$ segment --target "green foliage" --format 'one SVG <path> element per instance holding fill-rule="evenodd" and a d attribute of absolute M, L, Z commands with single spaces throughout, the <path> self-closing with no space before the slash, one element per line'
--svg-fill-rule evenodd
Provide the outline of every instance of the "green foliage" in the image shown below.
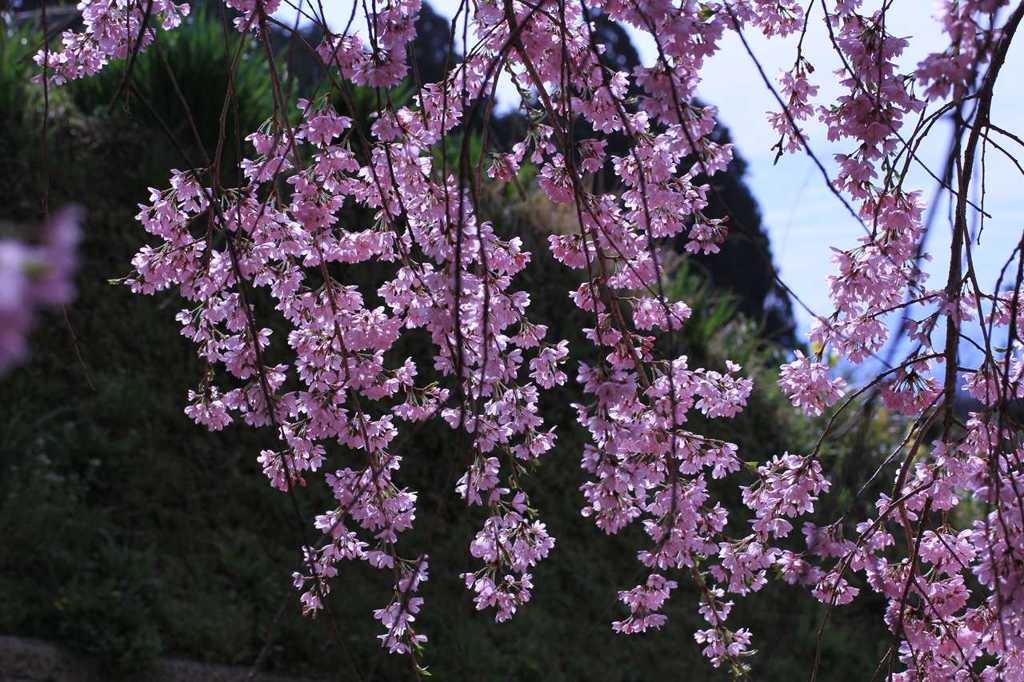
<path fill-rule="evenodd" d="M 130 63 L 126 60 L 113 63 L 96 76 L 75 81 L 67 87 L 79 111 L 94 115 L 105 113 L 117 115 L 119 120 L 141 122 L 157 135 L 173 134 L 191 154 L 198 154 L 194 160 L 199 164 L 204 155 L 195 145 L 195 134 L 199 135 L 205 155 L 213 157 L 223 124 L 226 141 L 224 168 L 231 168 L 237 161 L 237 149 L 245 135 L 256 129 L 273 109 L 273 90 L 268 66 L 260 47 L 250 36 L 241 36 L 228 24 L 226 32 L 220 21 L 203 5 L 185 20 L 186 25 L 179 30 L 159 33 L 159 39 Z M 235 96 L 226 111 L 224 95 L 231 85 Z M 283 62 L 276 64 L 281 78 L 285 78 Z"/>
<path fill-rule="evenodd" d="M 121 544 L 111 512 L 89 499 L 101 481 L 103 463 L 98 459 L 52 461 L 46 452 L 72 434 L 74 426 L 64 421 L 68 411 L 58 409 L 22 423 L 7 423 L 3 445 L 5 482 L 0 500 L 0 532 L 11 551 L 0 554 L 0 597 L 8 607 L 0 613 L 0 629 L 45 634 L 87 654 L 94 655 L 116 672 L 130 671 L 144 665 L 163 648 L 152 608 L 161 590 L 154 574 L 153 552 Z M 46 423 L 64 427 L 48 431 Z"/>
<path fill-rule="evenodd" d="M 14 205 L 8 204 L 4 207 L 3 220 L 18 218 L 20 207 L 31 204 L 38 207 L 39 192 L 34 193 L 34 201 L 29 199 L 28 189 L 41 187 L 40 142 L 44 136 L 43 112 L 48 109 L 52 116 L 64 112 L 67 98 L 53 87 L 45 94 L 41 85 L 32 82 L 32 77 L 38 72 L 32 58 L 41 43 L 39 36 L 30 30 L 14 28 L 0 21 L 0 175 L 14 200 Z M 47 130 L 48 137 L 52 142 L 55 137 L 52 130 Z"/>
<path fill-rule="evenodd" d="M 0 119 L 5 127 L 21 123 L 24 118 L 37 104 L 29 98 L 35 99 L 34 89 L 30 85 L 30 80 L 36 68 L 31 59 L 36 44 L 34 40 L 36 36 L 28 30 L 12 28 L 0 22 Z"/>

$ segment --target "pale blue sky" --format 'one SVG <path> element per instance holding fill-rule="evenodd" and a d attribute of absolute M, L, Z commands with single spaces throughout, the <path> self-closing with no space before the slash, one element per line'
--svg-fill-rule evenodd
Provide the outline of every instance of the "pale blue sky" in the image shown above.
<path fill-rule="evenodd" d="M 704 100 L 718 107 L 720 119 L 729 127 L 739 151 L 749 163 L 748 181 L 762 210 L 778 268 L 784 281 L 819 315 L 831 312 L 825 279 L 833 272 L 829 246 L 849 247 L 863 230 L 827 188 L 817 168 L 806 155 L 787 155 L 774 167 L 771 147 L 777 137 L 764 116 L 776 104 L 736 35 L 728 33 L 720 52 L 707 63 L 699 93 Z M 975 246 L 975 263 L 984 284 L 993 287 L 999 270 L 1024 231 L 1024 179 L 1003 155 L 990 149 L 986 179 L 986 208 L 993 217 L 987 221 L 980 246 Z M 902 64 L 908 68 L 943 44 L 939 26 L 931 17 L 934 4 L 928 0 L 896 0 L 886 20 L 891 33 L 912 38 Z M 1024 41 L 1017 41 L 1010 51 L 997 88 L 992 121 L 1024 138 Z M 838 80 L 832 73 L 839 65 L 828 44 L 818 4 L 803 51 L 817 69 L 813 78 L 821 97 L 839 94 Z M 796 38 L 767 40 L 752 28 L 744 34 L 769 77 L 793 65 Z M 948 265 L 942 253 L 950 238 L 949 220 L 936 220 L 927 248 L 937 257 L 927 268 L 932 275 L 931 287 L 942 287 Z M 832 175 L 836 171 L 832 156 L 848 147 L 826 141 L 823 126 L 811 125 L 805 130 L 812 149 Z M 948 125 L 934 130 L 931 140 L 922 147 L 918 156 L 938 175 L 951 131 Z M 653 64 L 657 55 L 652 39 L 627 27 L 644 64 Z M 343 23 L 351 12 L 351 0 L 323 0 L 330 21 Z M 916 164 L 908 186 L 922 189 L 930 200 L 936 183 Z M 459 0 L 439 0 L 431 3 L 436 12 L 450 18 L 459 6 Z M 802 331 L 809 327 L 811 316 L 798 306 L 795 312 Z M 499 97 L 513 102 L 514 89 L 499 87 Z M 357 31 L 366 24 L 358 21 L 352 27 Z"/>

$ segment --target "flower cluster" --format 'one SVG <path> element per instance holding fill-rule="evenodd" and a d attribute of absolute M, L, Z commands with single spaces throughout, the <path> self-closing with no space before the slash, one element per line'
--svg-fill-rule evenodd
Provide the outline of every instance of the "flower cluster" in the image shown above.
<path fill-rule="evenodd" d="M 728 236 L 729 219 L 708 217 L 714 175 L 729 166 L 733 150 L 714 136 L 715 110 L 694 102 L 704 62 L 719 50 L 724 35 L 753 26 L 768 38 L 804 33 L 810 14 L 793 0 L 715 3 L 479 1 L 463 26 L 477 41 L 439 82 L 421 85 L 403 107 L 388 95 L 406 77 L 419 0 L 384 0 L 366 12 L 369 39 L 328 29 L 314 50 L 334 89 L 373 88 L 380 104 L 366 131 L 320 95 L 288 112 L 279 100 L 269 120 L 250 135 L 237 186 L 226 187 L 218 165 L 172 172 L 168 189 L 153 189 L 137 218 L 154 242 L 137 253 L 128 285 L 141 294 L 176 289 L 188 304 L 176 318 L 208 369 L 188 397 L 187 416 L 214 431 L 235 421 L 272 430 L 278 444 L 254 457 L 274 488 L 290 493 L 318 476 L 333 494 L 334 504 L 314 519 L 320 542 L 306 547 L 294 579 L 305 612 L 319 612 L 343 561 L 361 561 L 395 575 L 394 599 L 373 614 L 385 628 L 381 644 L 392 653 L 415 654 L 426 636 L 414 630 L 427 556 L 404 557 L 400 538 L 416 521 L 418 494 L 402 484 L 402 433 L 409 423 L 439 418 L 471 444 L 454 493 L 486 516 L 468 549 L 481 567 L 461 574 L 476 606 L 505 621 L 532 598 L 534 566 L 555 548 L 517 475 L 553 449 L 556 437 L 539 412 L 542 392 L 570 381 L 564 364 L 576 350 L 528 318 L 530 296 L 515 285 L 531 258 L 518 238 L 506 238 L 483 216 L 465 145 L 457 169 L 446 160 L 446 143 L 477 122 L 501 71 L 520 89 L 526 124 L 522 136 L 494 155 L 486 173 L 500 186 L 534 167 L 539 199 L 563 205 L 576 217 L 575 228 L 547 239 L 552 257 L 582 276 L 568 297 L 591 321 L 584 331 L 595 358 L 573 369 L 584 397 L 573 407 L 590 440 L 582 450 L 584 515 L 609 534 L 637 523 L 649 540 L 636 554 L 648 577 L 618 596 L 629 613 L 612 627 L 628 635 L 664 625 L 663 605 L 684 576 L 696 586 L 705 627 L 694 636 L 712 664 L 744 673 L 753 633 L 728 624 L 733 598 L 761 590 L 773 572 L 830 605 L 848 604 L 864 588 L 883 596 L 901 670 L 890 679 L 1018 679 L 1024 649 L 1023 446 L 1009 404 L 1023 396 L 1021 274 L 1008 291 L 983 292 L 965 246 L 978 139 L 998 130 L 987 119 L 999 66 L 1024 15 L 1022 4 L 1001 20 L 1004 0 L 944 1 L 938 17 L 950 45 L 907 72 L 900 64 L 910 42 L 888 31 L 884 1 L 871 11 L 859 0 L 823 3 L 825 31 L 839 60 L 839 97 L 822 102 L 803 51 L 782 78 L 782 111 L 770 113 L 780 152 L 811 151 L 799 126 L 815 118 L 844 149 L 830 186 L 865 228 L 856 246 L 834 249 L 835 273 L 827 283 L 835 311 L 818 318 L 810 335 L 818 356 L 863 367 L 891 341 L 893 364 L 867 386 L 909 425 L 890 493 L 877 496 L 872 517 L 823 526 L 804 522 L 802 550 L 781 545 L 829 487 L 816 454 L 777 456 L 743 468 L 735 444 L 695 432 L 690 418 L 730 419 L 744 409 L 753 384 L 733 361 L 716 368 L 691 367 L 676 338 L 692 311 L 665 295 L 665 245 L 679 242 L 687 253 L 716 254 Z M 63 49 L 37 54 L 45 78 L 57 84 L 96 72 L 112 59 L 125 58 L 181 22 L 189 7 L 165 1 L 83 0 L 83 30 L 62 35 Z M 905 176 L 933 122 L 950 109 L 958 111 L 957 177 L 949 275 L 944 289 L 926 289 L 924 202 Z M 844 396 L 846 382 L 800 352 L 780 369 L 779 384 L 794 406 L 818 416 Z M 658 59 L 629 73 L 608 66 L 591 21 L 598 12 L 652 36 Z M 238 30 L 264 42 L 276 0 L 227 0 Z M 752 532 L 738 534 L 711 482 L 740 476 Z M 972 322 L 985 342 L 983 361 L 965 367 L 957 347 Z M 387 276 L 371 288 L 348 279 L 351 265 L 379 263 Z M 431 343 L 431 368 L 398 352 L 413 334 Z M 955 407 L 959 388 L 977 403 L 966 421 Z M 21 266 L 0 271 L 24 289 L 31 277 Z M 4 262 L 26 262 L 16 246 L 0 246 Z M 899 310 L 904 318 L 895 339 L 887 319 Z M 975 516 L 950 513 L 969 499 Z"/>
<path fill-rule="evenodd" d="M 154 31 L 148 21 L 156 18 L 163 30 L 175 29 L 190 12 L 190 6 L 186 3 L 177 4 L 170 0 L 83 0 L 77 7 L 81 11 L 83 30 L 78 32 L 67 30 L 61 34 L 62 50 L 56 51 L 45 47 L 34 56 L 35 62 L 43 67 L 45 76 L 57 85 L 97 73 L 113 59 L 123 59 L 146 48 L 154 40 Z"/>
<path fill-rule="evenodd" d="M 555 438 L 537 414 L 538 387 L 525 376 L 526 368 L 541 387 L 564 382 L 565 342 L 546 343 L 546 330 L 526 320 L 527 296 L 511 289 L 512 280 L 529 260 L 518 239 L 504 240 L 476 214 L 472 202 L 453 177 L 437 178 L 424 140 L 440 139 L 447 121 L 415 127 L 422 119 L 403 108 L 392 117 L 395 127 L 377 126 L 378 141 L 361 164 L 352 151 L 351 121 L 325 103 L 301 101 L 299 123 L 294 129 L 275 122 L 248 137 L 255 153 L 240 163 L 248 184 L 218 196 L 202 182 L 203 169 L 172 173 L 169 190 L 154 190 L 137 218 L 162 243 L 142 249 L 133 261 L 137 273 L 127 281 L 134 290 L 148 294 L 174 285 L 193 305 L 177 315 L 183 332 L 210 366 L 221 365 L 237 386 L 222 389 L 210 373 L 190 395 L 189 416 L 213 430 L 240 418 L 251 426 L 271 426 L 279 436 L 280 448 L 261 452 L 258 461 L 273 486 L 287 492 L 327 465 L 331 442 L 358 456 L 351 465 L 323 475 L 338 505 L 315 519 L 325 538 L 321 546 L 305 548 L 304 570 L 295 575 L 306 611 L 320 610 L 340 560 L 362 560 L 382 569 L 398 564 L 397 538 L 414 523 L 417 495 L 396 481 L 403 457 L 390 451 L 401 421 L 421 421 L 437 415 L 470 435 L 478 456 L 458 485 L 462 497 L 495 510 L 516 507 L 489 520 L 471 550 L 493 570 L 510 570 L 521 575 L 520 601 L 528 599 L 529 567 L 545 556 L 553 543 L 525 505 L 525 494 L 501 485 L 498 453 L 520 463 L 534 460 L 552 447 Z M 452 378 L 454 387 L 417 383 L 419 369 L 411 357 L 391 365 L 386 357 L 404 332 L 422 328 L 435 344 L 434 370 Z M 372 261 L 394 263 L 393 275 L 376 290 L 384 305 L 371 308 L 359 288 L 338 281 L 336 265 Z M 272 365 L 263 360 L 271 349 L 271 329 L 256 325 L 255 290 L 265 290 L 290 329 L 285 340 L 293 360 Z M 339 213 L 346 204 L 363 206 L 376 213 L 375 223 L 362 229 L 340 223 Z M 275 201 L 267 190 L 280 177 L 292 188 L 287 201 Z M 496 527 L 513 552 L 483 549 Z M 387 611 L 380 619 L 401 630 L 401 618 Z M 393 652 L 409 648 L 393 636 L 384 642 Z M 507 616 L 510 607 L 499 604 L 499 619 Z M 518 553 L 524 542 L 537 547 Z M 481 607 L 497 601 L 477 598 Z"/>
<path fill-rule="evenodd" d="M 818 416 L 842 397 L 846 382 L 842 378 L 830 379 L 828 366 L 820 362 L 813 362 L 800 351 L 796 351 L 796 360 L 782 366 L 780 370 L 779 384 L 794 406 L 806 413 Z"/>
<path fill-rule="evenodd" d="M 938 17 L 949 47 L 926 57 L 909 73 L 900 70 L 899 59 L 909 42 L 887 31 L 885 9 L 861 13 L 859 2 L 839 3 L 827 20 L 843 65 L 837 74 L 844 91 L 836 101 L 816 109 L 832 140 L 850 142 L 851 152 L 837 155 L 840 170 L 833 182 L 853 203 L 866 231 L 854 249 L 834 249 L 838 273 L 829 280 L 835 313 L 817 322 L 811 338 L 820 349 L 854 365 L 872 362 L 891 336 L 885 317 L 899 310 L 903 321 L 888 357 L 897 360 L 866 387 L 877 389 L 885 406 L 906 418 L 910 433 L 888 460 L 901 456 L 890 492 L 878 495 L 874 517 L 825 527 L 805 524 L 806 553 L 784 551 L 777 565 L 785 581 L 809 586 L 817 598 L 830 605 L 850 603 L 861 589 L 850 583 L 854 576 L 888 602 L 884 620 L 896 638 L 895 657 L 904 667 L 889 679 L 1019 679 L 1022 646 L 1019 585 L 1021 512 L 1018 494 L 1022 469 L 1019 423 L 1006 407 L 1021 396 L 1021 349 L 1017 334 L 1020 304 L 981 289 L 973 263 L 961 266 L 970 238 L 967 221 L 972 170 L 960 167 L 946 288 L 925 289 L 923 204 L 919 191 L 906 189 L 906 171 L 934 113 L 926 111 L 931 103 L 940 111 L 964 107 L 964 97 L 972 92 L 984 102 L 967 130 L 964 156 L 949 161 L 969 165 L 986 119 L 1001 59 L 1024 14 L 1020 5 L 999 25 L 998 16 L 1006 1 L 940 2 Z M 840 397 L 844 384 L 829 378 L 827 368 L 801 356 L 781 369 L 780 384 L 796 406 L 817 415 Z M 813 115 L 804 102 L 811 89 L 800 81 L 810 72 L 799 60 L 796 71 L 784 75 L 784 86 L 798 119 Z M 1010 337 L 1004 347 L 986 345 L 978 362 L 966 363 L 958 350 L 970 323 L 977 324 L 979 338 Z M 972 398 L 980 408 L 961 421 L 957 390 Z M 985 512 L 952 513 L 966 502 Z M 1022 281 L 1018 275 L 1010 298 L 1018 299 Z M 919 117 L 916 129 L 904 123 L 912 114 Z M 749 489 L 744 498 L 754 498 L 759 489 Z M 799 489 L 795 479 L 782 487 Z M 843 538 L 852 529 L 856 539 Z"/>
<path fill-rule="evenodd" d="M 27 353 L 27 337 L 38 309 L 66 304 L 74 297 L 73 276 L 77 260 L 77 246 L 79 239 L 80 210 L 68 206 L 53 216 L 41 227 L 38 242 L 25 242 L 15 239 L 0 239 L 0 375 L 22 360 Z"/>

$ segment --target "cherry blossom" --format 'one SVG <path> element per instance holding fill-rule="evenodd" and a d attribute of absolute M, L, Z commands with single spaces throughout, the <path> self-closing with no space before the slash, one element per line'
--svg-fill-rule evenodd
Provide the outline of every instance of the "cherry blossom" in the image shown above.
<path fill-rule="evenodd" d="M 64 208 L 39 227 L 39 233 L 31 242 L 10 238 L 0 239 L 0 375 L 22 361 L 28 353 L 27 339 L 39 310 L 69 304 L 74 296 L 73 277 L 78 260 L 77 247 L 80 237 L 81 210 L 73 206 Z"/>
<path fill-rule="evenodd" d="M 775 575 L 835 608 L 871 590 L 887 603 L 882 619 L 894 636 L 891 679 L 1023 679 L 1024 449 L 1010 403 L 1023 397 L 1021 253 L 1012 254 L 995 290 L 985 292 L 971 258 L 978 147 L 1000 131 L 990 119 L 994 85 L 1024 10 L 1003 0 L 942 1 L 935 17 L 949 44 L 908 67 L 911 39 L 892 34 L 885 19 L 889 3 L 854 0 L 803 4 L 789 0 L 666 3 L 588 0 L 578 3 L 476 2 L 459 27 L 475 40 L 439 83 L 418 84 L 407 104 L 399 107 L 388 95 L 406 78 L 419 0 L 385 0 L 366 10 L 366 35 L 325 29 L 315 50 L 332 88 L 370 87 L 379 104 L 365 132 L 320 93 L 289 111 L 278 101 L 265 124 L 248 135 L 237 186 L 225 187 L 217 164 L 171 171 L 166 188 L 153 188 L 136 215 L 151 242 L 138 251 L 125 284 L 142 295 L 175 289 L 185 304 L 175 318 L 206 368 L 187 396 L 186 416 L 214 431 L 234 422 L 271 431 L 277 444 L 252 456 L 272 487 L 288 494 L 318 482 L 335 500 L 311 522 L 319 541 L 303 548 L 293 579 L 304 612 L 321 612 L 344 562 L 361 561 L 394 577 L 393 600 L 374 612 L 386 651 L 416 656 L 428 636 L 415 630 L 428 557 L 407 549 L 403 535 L 416 524 L 419 494 L 403 483 L 402 462 L 418 454 L 397 438 L 410 423 L 438 419 L 471 443 L 452 494 L 484 512 L 483 526 L 466 543 L 477 568 L 460 573 L 473 604 L 505 622 L 532 600 L 535 567 L 557 548 L 520 475 L 556 452 L 557 435 L 541 413 L 543 393 L 575 381 L 583 396 L 572 407 L 589 440 L 582 448 L 581 514 L 610 535 L 635 524 L 647 538 L 635 554 L 647 577 L 618 596 L 627 613 L 611 627 L 628 635 L 665 626 L 664 605 L 684 580 L 693 584 L 705 623 L 693 637 L 712 665 L 747 674 L 756 634 L 729 622 L 735 598 L 751 598 Z M 754 383 L 734 361 L 695 368 L 677 337 L 694 311 L 665 294 L 673 241 L 689 254 L 714 254 L 725 248 L 731 216 L 709 217 L 716 175 L 733 160 L 733 148 L 715 136 L 716 111 L 695 101 L 706 60 L 751 30 L 768 39 L 799 35 L 793 68 L 781 74 L 780 110 L 768 113 L 780 153 L 814 153 L 802 130 L 817 122 L 840 149 L 828 188 L 864 229 L 855 244 L 832 244 L 834 271 L 825 283 L 835 310 L 817 316 L 809 337 L 815 358 L 799 352 L 779 369 L 779 386 L 795 407 L 818 418 L 847 394 L 846 379 L 831 376 L 831 363 L 875 373 L 849 396 L 873 407 L 875 394 L 909 435 L 877 471 L 887 487 L 864 518 L 806 519 L 830 488 L 819 454 L 833 427 L 823 423 L 821 442 L 806 454 L 750 452 L 700 431 L 693 422 L 731 419 L 746 408 Z M 502 72 L 519 92 L 527 130 L 488 159 L 486 176 L 499 186 L 535 169 L 538 200 L 560 205 L 575 216 L 571 229 L 548 235 L 547 248 L 582 283 L 564 296 L 586 317 L 587 356 L 530 318 L 530 297 L 518 280 L 533 256 L 485 216 L 477 191 L 482 173 L 446 162 L 445 145 L 477 120 Z M 82 30 L 62 33 L 60 48 L 39 51 L 40 78 L 55 85 L 96 73 L 113 60 L 126 59 L 180 25 L 190 8 L 167 1 L 82 0 Z M 74 221 L 63 213 L 43 247 L 0 241 L 0 314 L 5 320 L 0 368 L 20 354 L 33 307 L 67 301 Z M 907 174 L 932 123 L 953 110 L 957 132 L 947 190 L 953 199 L 947 282 L 933 289 L 921 264 L 929 258 L 924 193 Z M 652 38 L 658 59 L 627 74 L 606 66 L 591 22 L 598 12 Z M 237 30 L 266 45 L 274 0 L 227 0 Z M 839 66 L 821 74 L 802 49 L 810 21 L 819 22 Z M 386 263 L 387 279 L 372 291 L 346 279 L 342 265 Z M 412 333 L 430 339 L 431 372 L 397 351 Z M 720 485 L 736 485 L 750 514 L 729 513 L 719 496 Z M 982 359 L 961 358 L 961 341 L 975 337 Z M 960 391 L 974 400 L 966 419 L 956 403 Z M 840 94 L 823 97 L 821 78 L 834 79 Z"/>

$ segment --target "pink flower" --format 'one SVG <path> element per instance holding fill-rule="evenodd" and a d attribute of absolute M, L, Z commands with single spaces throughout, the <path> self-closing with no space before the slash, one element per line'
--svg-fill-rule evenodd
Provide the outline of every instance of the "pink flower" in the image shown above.
<path fill-rule="evenodd" d="M 795 352 L 796 360 L 782 366 L 780 372 L 779 385 L 792 404 L 810 415 L 820 416 L 826 408 L 832 405 L 842 397 L 846 384 L 842 378 L 830 379 L 828 366 L 820 362 L 813 362 L 799 351 Z"/>
<path fill-rule="evenodd" d="M 77 264 L 77 247 L 80 233 L 81 211 L 73 206 L 62 209 L 40 228 L 38 243 L 27 243 L 12 239 L 0 239 L 0 375 L 22 361 L 28 353 L 27 337 L 39 308 L 68 304 L 74 297 L 73 277 Z"/>

